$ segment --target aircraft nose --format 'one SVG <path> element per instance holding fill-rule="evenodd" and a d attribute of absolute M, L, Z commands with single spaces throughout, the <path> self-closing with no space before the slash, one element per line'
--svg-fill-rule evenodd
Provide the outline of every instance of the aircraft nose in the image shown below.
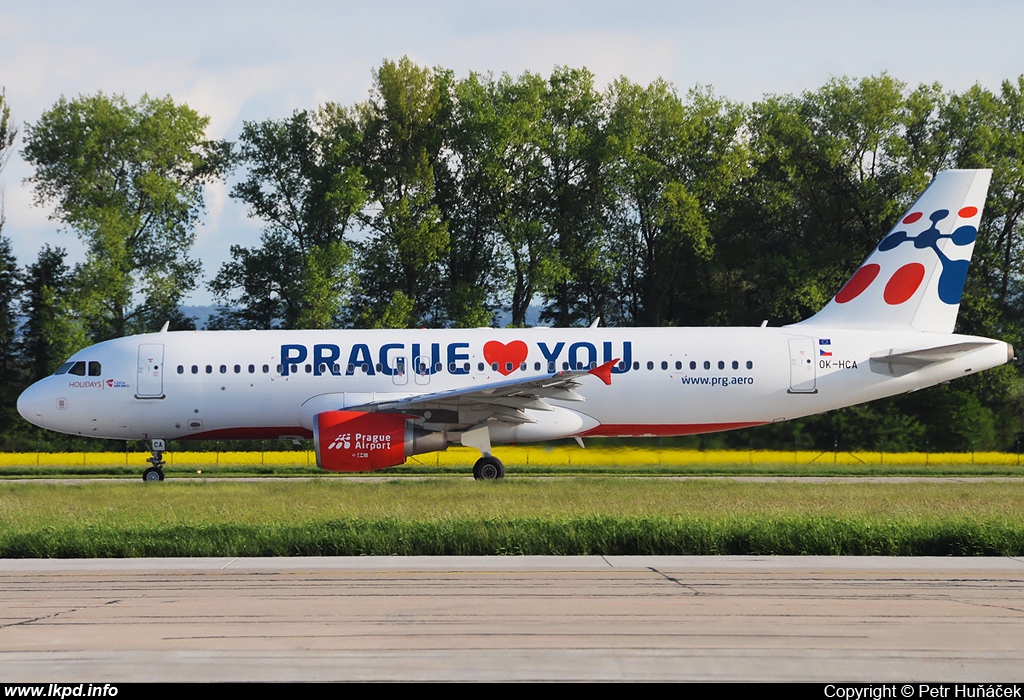
<path fill-rule="evenodd" d="M 41 382 L 37 382 L 22 392 L 17 401 L 17 409 L 20 415 L 26 420 L 35 425 L 43 427 L 43 423 L 46 407 L 46 399 L 43 387 L 40 386 Z"/>

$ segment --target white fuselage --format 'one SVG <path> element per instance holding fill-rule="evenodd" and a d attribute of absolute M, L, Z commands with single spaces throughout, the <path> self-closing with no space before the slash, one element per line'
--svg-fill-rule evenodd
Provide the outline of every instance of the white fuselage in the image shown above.
<path fill-rule="evenodd" d="M 423 394 L 540 376 L 621 359 L 607 386 L 595 376 L 581 376 L 578 392 L 586 401 L 550 401 L 556 411 L 526 411 L 537 423 L 517 426 L 492 422 L 491 435 L 494 442 L 518 442 L 576 436 L 682 435 L 716 431 L 796 418 L 926 387 L 1002 364 L 1012 358 L 1012 349 L 1004 342 L 964 336 L 906 331 L 830 329 L 798 326 L 778 328 L 682 328 L 510 329 L 163 332 L 107 341 L 78 352 L 70 360 L 85 362 L 86 374 L 56 374 L 33 384 L 18 400 L 19 413 L 36 425 L 69 434 L 118 439 L 199 439 L 311 437 L 315 414 Z M 954 357 L 917 365 L 889 365 L 883 356 L 955 345 L 972 346 Z M 457 430 L 473 416 L 428 415 L 420 420 L 427 430 Z"/>

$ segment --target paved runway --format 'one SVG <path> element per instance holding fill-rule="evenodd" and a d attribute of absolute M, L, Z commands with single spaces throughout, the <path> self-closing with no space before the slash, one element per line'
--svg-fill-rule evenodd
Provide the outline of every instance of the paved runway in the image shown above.
<path fill-rule="evenodd" d="M 350 558 L 62 560 L 0 560 L 0 676 L 4 681 L 101 682 L 135 681 L 384 680 L 632 680 L 1024 681 L 1024 560 L 996 558 L 688 557 L 376 557 Z"/>

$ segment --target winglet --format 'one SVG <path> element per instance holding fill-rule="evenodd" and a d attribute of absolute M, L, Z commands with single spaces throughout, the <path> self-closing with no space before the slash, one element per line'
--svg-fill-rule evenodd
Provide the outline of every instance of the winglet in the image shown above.
<path fill-rule="evenodd" d="M 616 358 L 590 370 L 588 373 L 598 377 L 600 379 L 607 385 L 611 385 L 611 370 L 620 360 L 620 358 Z"/>

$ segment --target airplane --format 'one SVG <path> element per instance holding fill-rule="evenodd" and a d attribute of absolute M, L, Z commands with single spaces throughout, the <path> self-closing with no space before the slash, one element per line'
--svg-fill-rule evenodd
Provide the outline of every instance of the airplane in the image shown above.
<path fill-rule="evenodd" d="M 109 340 L 77 352 L 53 374 L 28 387 L 17 401 L 20 414 L 35 425 L 69 434 L 128 440 L 150 440 L 153 453 L 142 479 L 162 481 L 166 440 L 312 438 L 318 467 L 332 471 L 371 471 L 401 464 L 409 457 L 461 444 L 481 451 L 472 473 L 479 480 L 503 478 L 505 469 L 491 445 L 573 438 L 692 435 L 759 425 L 811 415 L 931 386 L 1013 361 L 1014 349 L 1003 341 L 952 333 L 991 176 L 991 170 L 942 171 L 825 307 L 803 322 L 775 327 L 686 328 L 584 328 L 364 330 L 167 331 Z"/>

